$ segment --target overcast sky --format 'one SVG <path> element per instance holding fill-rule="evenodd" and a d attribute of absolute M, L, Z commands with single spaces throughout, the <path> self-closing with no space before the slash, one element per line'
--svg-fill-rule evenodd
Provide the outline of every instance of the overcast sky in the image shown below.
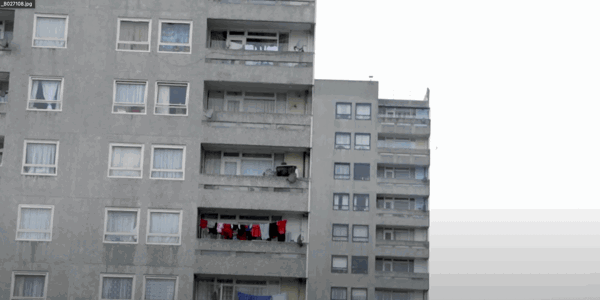
<path fill-rule="evenodd" d="M 600 32 L 599 1 L 459 1 L 323 0 L 317 2 L 315 79 L 369 80 L 370 74 L 379 82 L 380 98 L 407 99 L 423 99 L 427 86 L 431 89 L 432 132 L 431 209 L 470 208 L 516 208 L 521 209 L 600 208 L 598 193 L 600 164 L 598 142 L 600 95 Z"/>
<path fill-rule="evenodd" d="M 600 96 L 600 1 L 464 1 L 318 0 L 317 8 L 315 79 L 369 80 L 371 74 L 379 84 L 379 98 L 422 100 L 428 86 L 431 90 L 431 173 L 430 282 L 430 300 L 459 299 L 600 299 L 600 209 L 600 196 L 599 122 Z M 569 211 L 548 209 L 580 209 Z"/>

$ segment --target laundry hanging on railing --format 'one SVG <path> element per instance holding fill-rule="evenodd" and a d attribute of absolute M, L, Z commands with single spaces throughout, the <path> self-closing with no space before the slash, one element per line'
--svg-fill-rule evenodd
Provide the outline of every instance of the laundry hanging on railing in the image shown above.
<path fill-rule="evenodd" d="M 224 239 L 251 240 L 273 240 L 277 239 L 278 241 L 285 242 L 287 220 L 283 220 L 269 223 L 251 224 L 245 225 L 239 224 L 219 223 L 202 219 L 201 218 L 199 227 L 201 231 L 206 232 L 212 235 L 222 235 Z"/>

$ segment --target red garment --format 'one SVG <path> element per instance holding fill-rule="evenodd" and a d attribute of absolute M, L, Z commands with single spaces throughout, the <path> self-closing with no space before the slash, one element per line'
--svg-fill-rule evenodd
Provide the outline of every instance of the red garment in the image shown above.
<path fill-rule="evenodd" d="M 200 223 L 200 227 L 203 228 L 207 228 L 207 220 L 201 219 Z"/>
<path fill-rule="evenodd" d="M 281 221 L 277 221 L 277 225 L 279 234 L 285 234 L 286 232 L 286 226 L 287 220 L 283 220 Z"/>
<path fill-rule="evenodd" d="M 256 237 L 260 238 L 261 237 L 261 233 L 260 226 L 257 224 L 253 224 L 252 226 L 251 233 L 252 237 Z"/>
<path fill-rule="evenodd" d="M 231 227 L 231 224 L 223 224 L 222 235 L 227 239 L 232 239 L 233 233 L 233 231 Z"/>

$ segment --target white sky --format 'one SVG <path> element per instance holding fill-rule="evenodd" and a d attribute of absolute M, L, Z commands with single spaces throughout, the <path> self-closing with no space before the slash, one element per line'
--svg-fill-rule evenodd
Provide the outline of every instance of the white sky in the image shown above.
<path fill-rule="evenodd" d="M 600 203 L 597 191 L 600 184 L 597 134 L 600 124 L 596 116 L 600 106 L 600 22 L 599 1 L 413 1 L 319 0 L 317 4 L 315 79 L 369 80 L 371 74 L 379 82 L 380 98 L 397 99 L 422 99 L 428 86 L 431 90 L 432 128 L 431 209 L 511 208 L 520 209 L 600 208 Z"/>

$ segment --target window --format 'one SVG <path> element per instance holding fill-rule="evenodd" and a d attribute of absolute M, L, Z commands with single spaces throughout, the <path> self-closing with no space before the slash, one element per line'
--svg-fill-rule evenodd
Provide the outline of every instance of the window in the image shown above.
<path fill-rule="evenodd" d="M 289 32 L 275 32 L 253 31 L 229 30 L 213 30 L 211 33 L 211 38 L 210 47 L 214 49 L 228 49 L 235 50 L 258 51 L 289 51 Z"/>
<path fill-rule="evenodd" d="M 366 256 L 352 256 L 352 273 L 355 274 L 368 274 L 368 257 Z"/>
<path fill-rule="evenodd" d="M 394 241 L 413 241 L 414 239 L 414 231 L 409 229 L 401 229 L 387 228 L 383 228 L 383 239 L 385 240 Z"/>
<path fill-rule="evenodd" d="M 101 285 L 100 298 L 101 300 L 108 299 L 117 299 L 121 300 L 130 299 L 134 299 L 135 285 L 135 276 L 133 275 L 101 274 Z"/>
<path fill-rule="evenodd" d="M 334 163 L 334 179 L 350 180 L 350 164 L 348 163 Z"/>
<path fill-rule="evenodd" d="M 3 103 L 7 103 L 8 102 L 9 84 L 9 80 L 10 74 L 7 72 L 0 72 L 0 107 L 1 109 Z M 0 110 L 0 112 L 6 112 L 1 110 Z M 2 21 L 0 20 L 0 22 L 4 22 Z"/>
<path fill-rule="evenodd" d="M 353 225 L 353 242 L 368 242 L 369 238 L 368 225 Z"/>
<path fill-rule="evenodd" d="M 9 42 L 12 41 L 13 37 L 14 23 L 14 10 L 2 10 L 1 15 L 2 13 L 2 17 L 0 21 L 0 39 L 5 39 L 9 41 Z"/>
<path fill-rule="evenodd" d="M 35 15 L 33 41 L 33 47 L 54 48 L 67 48 L 68 17 L 66 16 L 46 15 Z"/>
<path fill-rule="evenodd" d="M 347 273 L 348 271 L 348 257 L 346 256 L 332 256 L 332 267 L 331 272 L 334 273 Z"/>
<path fill-rule="evenodd" d="M 356 211 L 369 211 L 369 194 L 354 194 L 353 210 Z"/>
<path fill-rule="evenodd" d="M 355 163 L 354 166 L 354 180 L 370 181 L 370 164 L 360 163 Z"/>
<path fill-rule="evenodd" d="M 290 99 L 288 104 L 287 93 L 277 93 L 264 91 L 260 92 L 240 91 L 216 91 L 210 90 L 208 97 L 208 109 L 212 109 L 216 111 L 243 112 L 248 113 L 300 113 L 304 114 L 305 106 L 305 99 Z"/>
<path fill-rule="evenodd" d="M 183 53 L 191 53 L 192 37 L 192 21 L 171 21 L 161 20 L 159 23 L 159 30 L 160 36 L 158 44 L 158 52 L 168 53 L 166 52 Z"/>
<path fill-rule="evenodd" d="M 53 215 L 54 205 L 32 205 L 20 204 L 18 207 L 19 210 L 18 215 L 16 240 L 25 241 L 52 241 L 52 236 Z"/>
<path fill-rule="evenodd" d="M 347 298 L 347 288 L 333 287 L 331 289 L 331 300 L 346 300 Z"/>
<path fill-rule="evenodd" d="M 377 300 L 410 300 L 411 298 L 411 293 L 407 292 L 403 292 L 383 291 L 375 291 L 376 299 Z"/>
<path fill-rule="evenodd" d="M 22 174 L 27 175 L 50 176 L 57 176 L 58 142 L 46 141 L 27 141 L 26 139 L 24 150 Z"/>
<path fill-rule="evenodd" d="M 2 161 L 4 148 L 4 136 L 0 136 L 0 166 L 2 165 Z"/>
<path fill-rule="evenodd" d="M 336 119 L 351 119 L 352 117 L 352 104 L 350 103 L 336 103 Z"/>
<path fill-rule="evenodd" d="M 370 134 L 366 133 L 355 133 L 355 150 L 370 150 Z"/>
<path fill-rule="evenodd" d="M 351 295 L 351 300 L 367 300 L 367 289 L 365 288 L 352 288 Z M 380 300 L 378 297 L 377 300 Z"/>
<path fill-rule="evenodd" d="M 146 104 L 147 86 L 147 82 L 135 81 L 115 81 L 115 88 L 113 106 L 113 113 L 124 114 L 146 114 Z"/>
<path fill-rule="evenodd" d="M 149 276 L 145 276 L 144 287 L 144 295 L 143 299 L 177 300 L 177 295 L 178 277 L 169 277 Z"/>
<path fill-rule="evenodd" d="M 13 272 L 12 277 L 12 283 L 11 300 L 21 299 L 28 300 L 45 300 L 47 293 L 47 285 L 48 273 L 44 272 Z"/>
<path fill-rule="evenodd" d="M 356 119 L 359 120 L 370 120 L 371 118 L 371 104 L 369 103 L 357 103 L 356 106 Z"/>
<path fill-rule="evenodd" d="M 335 241 L 348 241 L 348 225 L 346 224 L 333 224 L 333 236 L 332 240 Z"/>
<path fill-rule="evenodd" d="M 63 94 L 62 90 L 64 79 L 62 78 L 52 78 L 30 77 L 30 91 L 27 106 L 27 110 L 49 110 L 62 111 L 62 102 Z"/>
<path fill-rule="evenodd" d="M 143 153 L 144 145 L 118 144 L 110 144 L 109 164 L 108 177 L 119 178 L 142 178 L 143 160 Z"/>
<path fill-rule="evenodd" d="M 427 211 L 427 199 L 421 197 L 415 198 L 406 198 L 384 197 L 378 197 L 377 202 L 377 206 L 379 209 L 390 210 L 414 210 Z"/>
<path fill-rule="evenodd" d="M 171 115 L 188 116 L 188 83 L 181 84 L 169 83 L 157 83 L 157 87 L 155 109 L 155 115 Z"/>
<path fill-rule="evenodd" d="M 105 218 L 105 227 L 104 242 L 109 243 L 138 244 L 139 224 L 139 209 L 127 209 L 107 208 Z"/>
<path fill-rule="evenodd" d="M 397 259 L 388 259 L 376 258 L 376 271 L 381 272 L 385 272 L 404 273 L 413 272 L 414 266 L 413 261 Z"/>
<path fill-rule="evenodd" d="M 378 166 L 377 173 L 378 178 L 382 178 L 405 179 L 413 179 L 422 180 L 427 179 L 427 168 L 423 167 L 407 168 L 380 167 Z"/>
<path fill-rule="evenodd" d="M 161 179 L 184 180 L 185 160 L 185 146 L 158 146 L 152 145 L 152 164 L 150 174 L 150 178 L 155 179 Z"/>
<path fill-rule="evenodd" d="M 147 244 L 177 245 L 181 244 L 182 213 L 181 211 L 163 210 L 148 210 L 148 224 Z"/>
<path fill-rule="evenodd" d="M 349 210 L 349 194 L 345 194 L 337 193 L 334 196 L 333 210 Z"/>
<path fill-rule="evenodd" d="M 351 147 L 350 143 L 351 135 L 350 133 L 335 132 L 335 149 L 348 149 L 348 151 Z"/>
<path fill-rule="evenodd" d="M 250 153 L 228 152 L 222 152 L 222 158 L 221 160 L 222 164 L 221 169 L 223 175 L 231 175 L 254 176 L 261 176 L 269 169 L 273 170 L 274 162 L 274 154 L 270 153 Z"/>
<path fill-rule="evenodd" d="M 117 37 L 117 51 L 147 52 L 151 51 L 150 50 L 151 20 L 129 19 L 119 19 L 119 23 Z"/>

